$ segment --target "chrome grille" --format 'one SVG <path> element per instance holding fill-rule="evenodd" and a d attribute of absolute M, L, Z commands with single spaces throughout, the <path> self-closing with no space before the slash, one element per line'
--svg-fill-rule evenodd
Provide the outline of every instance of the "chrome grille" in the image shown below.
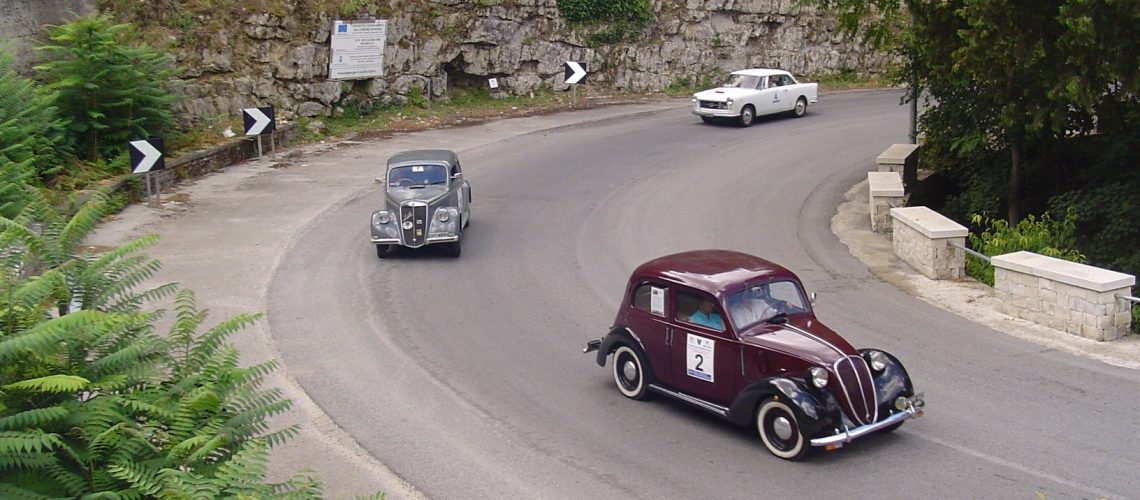
<path fill-rule="evenodd" d="M 402 239 L 403 244 L 410 247 L 418 247 L 424 245 L 426 240 L 427 226 L 427 204 L 422 202 L 413 201 L 406 202 L 400 206 L 400 216 L 399 220 Z"/>
<path fill-rule="evenodd" d="M 727 109 L 727 104 L 724 102 L 707 101 L 701 100 L 699 103 L 701 108 L 714 109 Z"/>
<path fill-rule="evenodd" d="M 843 397 L 841 401 L 849 415 L 858 425 L 864 425 L 875 422 L 878 417 L 878 408 L 871 371 L 865 360 L 860 356 L 847 356 L 836 361 L 833 368 L 839 380 Z"/>

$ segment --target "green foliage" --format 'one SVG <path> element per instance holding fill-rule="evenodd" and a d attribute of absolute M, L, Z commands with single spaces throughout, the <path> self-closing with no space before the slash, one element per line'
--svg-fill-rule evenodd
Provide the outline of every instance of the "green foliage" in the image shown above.
<path fill-rule="evenodd" d="M 66 152 L 63 137 L 63 122 L 57 118 L 52 95 L 31 81 L 20 77 L 10 69 L 10 55 L 0 49 L 0 176 L 5 182 L 0 185 L 0 215 L 13 218 L 25 203 L 23 187 L 27 185 L 39 185 L 41 180 L 57 172 L 60 160 Z"/>
<path fill-rule="evenodd" d="M 653 9 L 648 0 L 558 0 L 557 5 L 560 13 L 567 22 L 580 28 L 590 27 L 597 29 L 586 35 L 586 43 L 592 46 L 615 44 L 624 40 L 636 40 L 645 28 L 654 19 Z"/>
<path fill-rule="evenodd" d="M 412 87 L 405 96 L 407 100 L 407 104 L 419 108 L 427 108 L 429 103 L 422 90 L 417 87 Z"/>
<path fill-rule="evenodd" d="M 969 234 L 970 248 L 990 257 L 1020 251 L 1028 251 L 1051 257 L 1082 263 L 1086 261 L 1086 257 L 1073 248 L 1074 244 L 1075 220 L 1072 213 L 1068 212 L 1063 220 L 1055 220 L 1046 212 L 1038 219 L 1030 215 L 1012 227 L 1006 220 L 989 218 L 976 214 L 972 216 L 972 223 L 976 226 L 986 227 L 983 232 Z M 989 263 L 971 255 L 966 260 L 967 274 L 991 286 L 994 284 L 994 268 Z"/>
<path fill-rule="evenodd" d="M 176 98 L 163 87 L 175 74 L 171 57 L 143 44 L 137 44 L 129 24 L 113 24 L 109 14 L 82 18 L 60 26 L 48 27 L 51 43 L 40 48 L 47 53 L 48 62 L 36 67 L 49 88 L 58 94 L 57 101 L 60 116 L 66 120 L 66 130 L 76 142 L 75 152 L 83 159 L 89 160 L 114 156 L 124 151 L 129 140 L 163 135 L 173 127 L 172 105 Z"/>
<path fill-rule="evenodd" d="M 183 290 L 175 296 L 175 320 L 166 334 L 156 332 L 155 322 L 164 312 L 144 312 L 141 305 L 175 291 L 172 284 L 138 291 L 159 266 L 140 252 L 156 240 L 150 236 L 104 252 L 82 252 L 80 244 L 106 210 L 106 194 L 97 192 L 85 202 L 59 212 L 33 191 L 33 199 L 15 219 L 0 218 L 0 292 L 0 497 L 35 497 L 320 498 L 320 482 L 303 474 L 279 485 L 264 482 L 268 449 L 292 435 L 293 428 L 271 431 L 266 420 L 290 408 L 278 391 L 259 388 L 274 363 L 242 367 L 228 337 L 257 320 L 257 315 L 238 315 L 206 329 L 207 312 L 198 308 L 191 292 Z"/>

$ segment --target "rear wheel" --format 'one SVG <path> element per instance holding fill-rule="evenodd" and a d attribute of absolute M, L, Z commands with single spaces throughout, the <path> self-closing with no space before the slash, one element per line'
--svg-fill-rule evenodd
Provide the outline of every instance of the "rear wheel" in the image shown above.
<path fill-rule="evenodd" d="M 739 119 L 739 125 L 742 127 L 748 127 L 752 125 L 754 121 L 755 117 L 755 112 L 754 108 L 750 105 L 746 105 L 742 110 Z"/>
<path fill-rule="evenodd" d="M 796 102 L 795 106 L 792 112 L 793 116 L 797 118 L 803 117 L 806 113 L 807 105 L 808 105 L 806 100 L 804 97 L 800 97 Z"/>
<path fill-rule="evenodd" d="M 764 401 L 757 411 L 755 424 L 758 432 L 764 444 L 771 453 L 780 458 L 795 461 L 806 455 L 810 448 L 807 444 L 807 440 L 800 429 L 796 415 L 792 408 L 781 400 L 774 397 Z"/>
<path fill-rule="evenodd" d="M 614 351 L 613 360 L 613 373 L 615 382 L 620 392 L 626 397 L 637 400 L 644 399 L 647 393 L 648 383 L 647 378 L 651 376 L 645 372 L 645 365 L 641 356 L 636 350 L 626 345 L 621 345 Z"/>
<path fill-rule="evenodd" d="M 392 245 L 376 245 L 376 249 L 377 257 L 381 259 L 384 259 L 391 255 L 393 251 Z"/>

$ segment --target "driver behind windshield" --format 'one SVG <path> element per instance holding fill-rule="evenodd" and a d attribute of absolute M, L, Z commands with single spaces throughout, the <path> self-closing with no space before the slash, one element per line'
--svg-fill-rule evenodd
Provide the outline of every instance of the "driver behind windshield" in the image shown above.
<path fill-rule="evenodd" d="M 739 329 L 745 329 L 752 325 L 769 319 L 783 312 L 787 313 L 785 303 L 770 296 L 766 285 L 757 285 L 735 293 L 728 297 L 729 314 L 733 323 Z"/>
<path fill-rule="evenodd" d="M 432 185 L 445 184 L 447 180 L 447 169 L 439 165 L 415 165 L 393 168 L 389 174 L 389 187 L 420 187 L 428 185 Z"/>

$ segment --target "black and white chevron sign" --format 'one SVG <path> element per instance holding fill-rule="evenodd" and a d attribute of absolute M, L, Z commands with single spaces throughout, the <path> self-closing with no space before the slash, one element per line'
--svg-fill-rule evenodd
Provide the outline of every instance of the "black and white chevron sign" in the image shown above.
<path fill-rule="evenodd" d="M 566 84 L 576 84 L 582 82 L 586 76 L 587 72 L 583 64 L 575 61 L 567 61 L 565 64 L 565 73 L 564 80 Z"/>
<path fill-rule="evenodd" d="M 132 173 L 144 173 L 162 170 L 165 168 L 164 158 L 164 146 L 162 138 L 150 138 L 150 139 L 131 141 L 129 143 L 129 152 L 131 168 Z"/>
<path fill-rule="evenodd" d="M 245 131 L 245 135 L 250 136 L 261 135 L 275 130 L 274 108 L 270 106 L 269 107 L 249 108 L 243 108 L 243 119 Z"/>

